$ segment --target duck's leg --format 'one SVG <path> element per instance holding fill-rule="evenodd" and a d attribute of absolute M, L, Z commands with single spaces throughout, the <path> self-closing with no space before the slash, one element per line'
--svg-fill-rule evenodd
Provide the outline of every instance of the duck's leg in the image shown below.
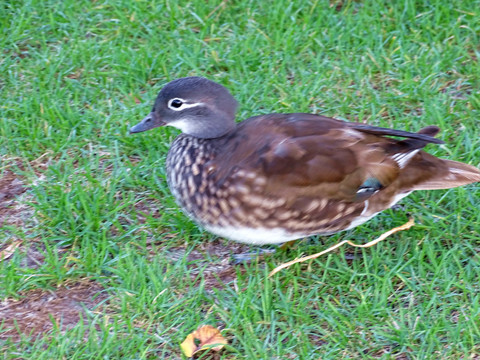
<path fill-rule="evenodd" d="M 231 255 L 232 263 L 235 264 L 248 263 L 254 260 L 261 259 L 267 256 L 274 254 L 277 250 L 285 251 L 289 249 L 297 240 L 292 240 L 284 243 L 280 245 L 275 246 L 272 248 L 258 248 L 255 250 L 257 251 Z"/>

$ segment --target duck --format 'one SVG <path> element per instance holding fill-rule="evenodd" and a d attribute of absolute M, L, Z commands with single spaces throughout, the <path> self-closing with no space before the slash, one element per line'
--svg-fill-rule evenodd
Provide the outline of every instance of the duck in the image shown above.
<path fill-rule="evenodd" d="M 424 127 L 416 133 L 345 121 L 310 113 L 274 113 L 255 116 L 236 123 L 237 101 L 223 85 L 205 78 L 193 76 L 176 79 L 166 84 L 159 93 L 149 114 L 136 125 L 130 128 L 130 133 L 138 133 L 168 125 L 181 131 L 171 145 L 166 158 L 166 172 L 168 185 L 179 206 L 196 223 L 213 234 L 234 241 L 255 245 L 280 244 L 316 235 L 329 235 L 361 225 L 415 191 L 453 188 L 480 181 L 480 172 L 475 166 L 434 156 L 422 150 L 429 144 L 443 144 L 435 137 L 441 129 L 433 125 Z"/>

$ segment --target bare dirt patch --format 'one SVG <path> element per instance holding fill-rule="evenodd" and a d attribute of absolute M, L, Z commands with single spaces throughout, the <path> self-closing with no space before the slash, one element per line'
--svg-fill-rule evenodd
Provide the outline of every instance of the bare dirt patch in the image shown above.
<path fill-rule="evenodd" d="M 11 165 L 7 165 L 0 174 L 0 229 L 7 229 L 7 234 L 11 235 L 9 240 L 0 239 L 0 257 L 0 261 L 6 261 L 14 254 L 8 249 L 18 247 L 18 251 L 25 253 L 26 257 L 22 261 L 21 266 L 32 268 L 37 268 L 43 263 L 44 257 L 43 252 L 44 248 L 43 244 L 35 240 L 29 240 L 28 243 L 24 240 L 19 240 L 16 236 L 11 234 L 7 227 L 16 228 L 27 235 L 35 225 L 34 209 L 28 204 L 32 199 L 32 195 L 27 192 L 26 178 L 10 169 L 16 167 L 20 169 L 24 169 L 23 163 L 19 160 L 15 160 Z M 31 162 L 39 170 L 45 168 L 45 164 Z M 38 178 L 39 180 L 43 177 L 39 172 Z"/>
<path fill-rule="evenodd" d="M 44 335 L 57 326 L 62 331 L 70 329 L 77 325 L 82 317 L 86 325 L 85 309 L 99 311 L 98 306 L 108 297 L 103 288 L 98 284 L 91 281 L 87 281 L 63 286 L 51 291 L 37 289 L 23 293 L 21 300 L 7 299 L 0 303 L 0 339 L 7 339 L 18 340 L 21 334 L 34 337 Z M 55 325 L 51 322 L 54 321 Z"/>
<path fill-rule="evenodd" d="M 39 241 L 35 240 L 33 241 L 29 241 L 28 245 L 24 243 L 19 249 L 25 254 L 25 256 L 19 265 L 26 268 L 32 269 L 36 269 L 43 265 L 45 260 L 45 251 L 46 253 L 45 245 Z M 66 251 L 66 249 L 57 249 L 59 254 Z"/>
<path fill-rule="evenodd" d="M 138 224 L 143 225 L 147 222 L 147 217 L 157 218 L 161 218 L 161 210 L 156 200 L 151 198 L 143 199 L 138 201 L 133 205 L 136 211 L 137 221 Z"/>
<path fill-rule="evenodd" d="M 8 225 L 20 227 L 25 226 L 25 220 L 32 215 L 32 211 L 27 206 L 22 204 L 17 201 L 18 197 L 24 193 L 27 189 L 24 184 L 21 178 L 10 170 L 5 170 L 0 178 L 0 227 Z"/>

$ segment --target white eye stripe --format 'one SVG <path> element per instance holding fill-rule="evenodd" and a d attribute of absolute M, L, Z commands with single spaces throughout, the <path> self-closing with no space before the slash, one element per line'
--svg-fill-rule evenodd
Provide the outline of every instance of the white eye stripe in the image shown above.
<path fill-rule="evenodd" d="M 200 102 L 196 103 L 189 103 L 185 100 L 180 98 L 174 98 L 170 100 L 169 100 L 167 105 L 169 109 L 176 111 L 181 111 L 190 108 L 203 105 L 205 104 Z"/>

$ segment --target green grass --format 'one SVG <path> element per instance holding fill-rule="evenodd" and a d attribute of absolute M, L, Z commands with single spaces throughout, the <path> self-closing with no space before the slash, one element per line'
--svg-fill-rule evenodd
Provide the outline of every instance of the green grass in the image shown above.
<path fill-rule="evenodd" d="M 126 130 L 147 114 L 159 89 L 171 79 L 191 75 L 205 76 L 228 87 L 240 103 L 238 119 L 269 112 L 314 112 L 345 119 L 415 131 L 426 125 L 439 124 L 445 147 L 428 146 L 429 153 L 480 166 L 480 78 L 480 1 L 383 1 L 188 1 L 24 1 L 1 2 L 0 13 L 0 154 L 2 174 L 9 168 L 22 176 L 29 189 L 24 199 L 36 212 L 24 227 L 9 225 L 0 229 L 0 247 L 18 239 L 41 244 L 45 258 L 40 267 L 24 266 L 26 253 L 19 250 L 11 260 L 0 262 L 0 299 L 23 298 L 31 289 L 51 289 L 88 278 L 102 284 L 110 298 L 101 313 L 87 312 L 86 321 L 63 333 L 58 329 L 36 339 L 23 338 L 19 343 L 0 340 L 0 359 L 182 359 L 179 343 L 201 323 L 222 327 L 231 344 L 219 357 L 223 359 L 468 359 L 480 354 L 480 185 L 445 191 L 418 192 L 403 201 L 402 211 L 389 210 L 351 232 L 301 243 L 291 251 L 245 267 L 237 267 L 234 282 L 213 290 L 206 279 L 213 277 L 208 264 L 221 264 L 222 258 L 205 255 L 205 260 L 193 260 L 185 254 L 196 253 L 215 237 L 201 231 L 180 213 L 165 183 L 164 160 L 175 130 L 160 129 L 133 137 Z M 347 237 L 363 243 L 406 221 L 410 212 L 418 225 L 356 255 L 355 260 L 345 260 L 345 248 L 311 262 L 293 266 L 268 280 L 266 274 L 276 265 L 304 254 L 313 254 Z M 140 207 L 150 213 L 140 221 Z M 185 255 L 170 256 L 183 247 Z"/>

